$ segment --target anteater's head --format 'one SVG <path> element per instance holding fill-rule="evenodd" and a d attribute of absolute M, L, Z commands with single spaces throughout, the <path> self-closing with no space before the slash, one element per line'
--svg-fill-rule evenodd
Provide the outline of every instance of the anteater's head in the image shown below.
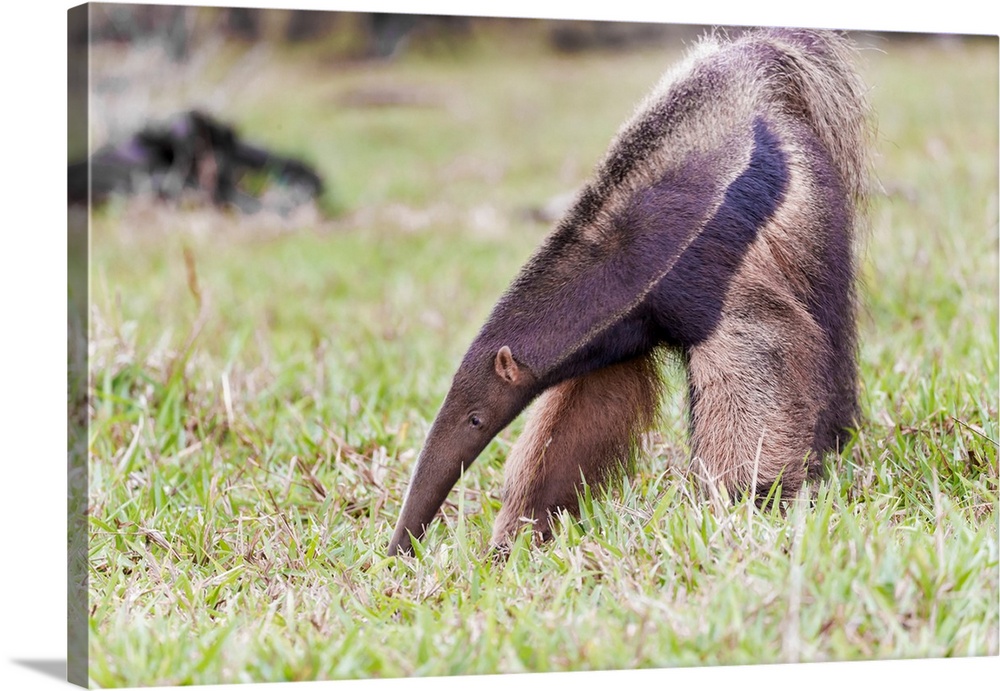
<path fill-rule="evenodd" d="M 493 437 L 508 425 L 525 407 L 538 392 L 537 379 L 523 363 L 519 363 L 506 345 L 497 350 L 478 348 L 474 344 L 456 373 L 446 398 L 432 425 L 416 465 L 403 503 L 403 507 L 388 549 L 388 555 L 411 552 L 410 536 L 420 538 L 465 468 L 473 462 Z"/>

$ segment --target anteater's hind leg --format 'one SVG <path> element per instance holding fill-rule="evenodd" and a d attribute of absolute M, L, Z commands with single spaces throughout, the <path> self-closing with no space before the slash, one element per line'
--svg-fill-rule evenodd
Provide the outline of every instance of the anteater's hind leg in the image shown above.
<path fill-rule="evenodd" d="M 494 526 L 493 545 L 504 550 L 517 531 L 527 524 L 533 525 L 537 538 L 546 539 L 551 535 L 553 517 L 561 508 L 575 513 L 583 479 L 593 488 L 628 469 L 641 434 L 652 426 L 658 410 L 661 380 L 656 355 L 651 353 L 562 383 L 547 390 L 537 400 L 525 429 L 511 451 L 506 464 L 503 506 Z"/>
<path fill-rule="evenodd" d="M 831 385 L 822 375 L 829 357 L 823 333 L 801 303 L 766 286 L 738 282 L 732 288 L 718 326 L 710 337 L 687 351 L 688 361 L 693 471 L 713 491 L 723 486 L 733 500 L 752 490 L 760 499 L 778 482 L 785 497 L 794 495 L 809 472 L 821 463 L 823 450 L 816 443 Z"/>

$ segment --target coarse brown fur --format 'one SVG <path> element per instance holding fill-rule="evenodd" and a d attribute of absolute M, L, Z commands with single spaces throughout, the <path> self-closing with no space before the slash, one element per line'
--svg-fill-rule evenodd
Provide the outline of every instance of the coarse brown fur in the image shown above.
<path fill-rule="evenodd" d="M 775 29 L 750 32 L 732 41 L 711 35 L 659 84 L 619 132 L 591 181 L 501 298 L 466 355 L 423 449 L 389 551 L 408 551 L 410 535 L 420 536 L 463 467 L 537 395 L 535 410 L 509 458 L 503 508 L 494 529 L 494 544 L 502 547 L 522 525 L 532 523 L 541 538 L 549 534 L 553 512 L 573 508 L 582 481 L 598 486 L 626 463 L 639 435 L 655 421 L 661 386 L 655 354 L 665 347 L 677 351 L 687 366 L 692 470 L 709 487 L 732 496 L 780 487 L 782 494 L 794 493 L 810 473 L 819 473 L 824 453 L 839 448 L 857 416 L 854 242 L 863 216 L 868 167 L 869 129 L 864 85 L 853 70 L 853 48 L 846 38 L 833 32 Z"/>
<path fill-rule="evenodd" d="M 653 425 L 660 402 L 660 367 L 654 352 L 561 383 L 546 390 L 534 404 L 527 425 L 507 457 L 502 509 L 494 525 L 493 544 L 503 549 L 509 537 L 525 524 L 531 524 L 539 537 L 543 539 L 550 537 L 555 513 L 562 509 L 573 510 L 583 482 L 596 487 L 629 470 L 639 447 L 640 435 Z"/>

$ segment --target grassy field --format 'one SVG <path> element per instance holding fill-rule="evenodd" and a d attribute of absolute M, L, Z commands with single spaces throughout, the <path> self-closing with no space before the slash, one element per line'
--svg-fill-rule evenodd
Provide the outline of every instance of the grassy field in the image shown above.
<path fill-rule="evenodd" d="M 853 444 L 831 464 L 812 505 L 792 504 L 786 516 L 704 501 L 684 471 L 686 448 L 682 375 L 675 363 L 664 417 L 633 480 L 584 502 L 580 521 L 564 521 L 552 543 L 533 549 L 522 539 L 503 568 L 484 560 L 507 452 L 523 420 L 496 438 L 460 483 L 414 559 L 386 559 L 385 551 L 410 470 L 458 360 L 502 290 L 548 228 L 529 212 L 583 181 L 623 119 L 676 54 L 660 52 L 590 54 L 567 59 L 525 45 L 414 54 L 385 66 L 337 63 L 315 55 L 274 53 L 256 62 L 221 48 L 194 80 L 154 91 L 149 102 L 167 107 L 210 94 L 220 114 L 237 120 L 246 136 L 314 160 L 330 183 L 329 218 L 242 218 L 194 207 L 165 208 L 148 202 L 115 203 L 96 214 L 92 225 L 90 497 L 90 680 L 98 687 L 998 654 L 998 299 L 997 42 L 970 43 L 884 41 L 863 55 L 879 120 L 878 193 L 863 259 L 862 423 Z M 110 52 L 96 56 L 97 74 L 130 64 Z"/>

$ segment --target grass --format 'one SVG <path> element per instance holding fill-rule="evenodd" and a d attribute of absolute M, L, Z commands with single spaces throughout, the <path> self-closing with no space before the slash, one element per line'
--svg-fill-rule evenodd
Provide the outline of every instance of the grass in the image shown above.
<path fill-rule="evenodd" d="M 792 503 L 785 516 L 703 500 L 682 468 L 686 445 L 681 370 L 671 365 L 672 398 L 633 480 L 583 500 L 580 520 L 564 520 L 552 543 L 534 549 L 522 537 L 502 568 L 483 558 L 499 499 L 503 459 L 523 421 L 497 437 L 461 481 L 413 559 L 386 559 L 385 550 L 414 459 L 462 353 L 500 293 L 547 229 L 524 211 L 580 184 L 634 104 L 675 55 L 645 52 L 558 58 L 528 45 L 500 54 L 487 46 L 363 68 L 300 54 L 273 54 L 237 79 L 225 76 L 158 90 L 148 103 L 225 92 L 220 114 L 238 119 L 246 136 L 311 158 L 329 180 L 334 219 L 247 219 L 196 208 L 116 203 L 96 214 L 92 222 L 89 621 L 90 683 L 101 687 L 998 654 L 998 408 L 997 42 L 888 41 L 864 55 L 879 119 L 879 182 L 863 266 L 865 304 L 861 356 L 864 419 L 850 448 L 832 460 L 812 503 Z M 406 95 L 410 106 L 362 107 L 381 94 Z M 129 64 L 98 55 L 97 70 Z"/>

